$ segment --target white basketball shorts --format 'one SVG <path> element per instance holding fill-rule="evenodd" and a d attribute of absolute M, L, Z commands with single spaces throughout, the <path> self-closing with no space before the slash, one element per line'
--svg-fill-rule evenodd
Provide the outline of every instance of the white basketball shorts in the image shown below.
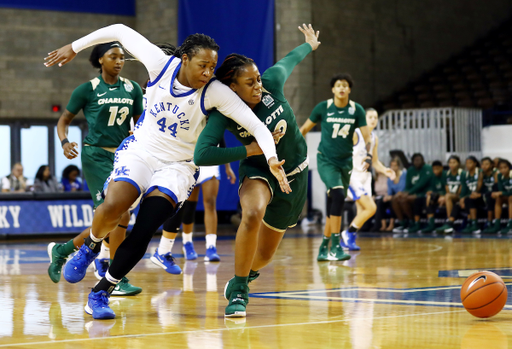
<path fill-rule="evenodd" d="M 197 181 L 197 185 L 200 185 L 209 180 L 215 177 L 219 180 L 220 180 L 220 166 L 200 166 L 200 171 L 199 176 Z"/>
<path fill-rule="evenodd" d="M 366 195 L 371 197 L 372 194 L 371 189 L 371 183 L 372 177 L 370 172 L 359 172 L 353 171 L 351 175 L 348 193 L 349 198 L 355 201 L 359 200 L 362 196 Z"/>

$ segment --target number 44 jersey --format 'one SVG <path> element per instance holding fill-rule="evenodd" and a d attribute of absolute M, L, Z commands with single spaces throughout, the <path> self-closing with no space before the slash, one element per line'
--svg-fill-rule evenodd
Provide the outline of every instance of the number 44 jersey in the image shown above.
<path fill-rule="evenodd" d="M 314 123 L 321 122 L 321 140 L 318 151 L 327 156 L 333 163 L 352 157 L 353 149 L 353 135 L 356 129 L 367 125 L 365 111 L 362 106 L 357 103 L 350 101 L 344 108 L 337 108 L 332 99 L 318 103 L 312 112 L 309 118 Z"/>

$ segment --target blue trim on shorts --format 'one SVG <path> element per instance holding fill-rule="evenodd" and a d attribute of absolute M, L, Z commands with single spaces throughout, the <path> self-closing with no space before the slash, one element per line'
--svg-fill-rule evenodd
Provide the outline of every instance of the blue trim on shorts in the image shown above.
<path fill-rule="evenodd" d="M 174 201 L 176 205 L 179 203 L 177 197 L 170 189 L 160 186 L 155 185 L 155 186 L 150 187 L 143 196 L 144 199 L 148 194 L 149 194 L 156 189 L 157 189 L 161 192 L 167 195 Z"/>
<path fill-rule="evenodd" d="M 139 197 L 141 193 L 141 192 L 140 188 L 136 182 L 129 178 L 123 177 L 113 178 L 114 182 L 121 181 L 123 181 L 131 184 L 137 189 Z"/>
<path fill-rule="evenodd" d="M 122 150 L 123 146 L 124 148 L 125 143 L 126 143 L 135 139 L 134 135 L 131 135 L 129 136 L 122 141 L 122 142 L 116 150 L 116 152 Z"/>
<path fill-rule="evenodd" d="M 216 78 L 212 78 L 205 86 L 203 89 L 200 100 L 200 106 L 202 111 L 204 115 L 208 115 L 208 113 L 206 109 L 205 110 L 204 102 L 206 91 L 208 87 Z"/>
<path fill-rule="evenodd" d="M 356 195 L 355 191 L 350 187 L 352 186 L 349 186 L 348 190 L 350 191 L 353 197 L 354 201 L 356 201 L 360 199 L 360 197 Z"/>
<path fill-rule="evenodd" d="M 154 81 L 149 81 L 147 85 L 147 87 L 151 87 L 155 85 L 161 78 L 164 74 L 168 68 L 170 64 L 175 57 L 176 56 L 171 56 L 171 57 L 166 64 L 160 73 L 156 78 Z"/>
<path fill-rule="evenodd" d="M 201 182 L 196 184 L 197 185 L 201 185 L 206 182 L 214 178 L 218 178 L 215 176 L 211 176 L 205 179 Z M 196 181 L 197 183 L 197 178 Z"/>
<path fill-rule="evenodd" d="M 190 95 L 197 91 L 196 89 L 192 89 L 188 92 L 181 94 L 175 94 L 173 91 L 173 84 L 176 77 L 181 67 L 182 62 L 180 62 L 177 67 L 176 67 L 171 79 L 170 88 L 170 92 L 173 97 L 185 97 Z"/>

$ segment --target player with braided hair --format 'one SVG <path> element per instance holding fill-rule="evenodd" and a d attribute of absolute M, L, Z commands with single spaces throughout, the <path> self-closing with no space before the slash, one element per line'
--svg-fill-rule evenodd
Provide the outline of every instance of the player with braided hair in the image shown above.
<path fill-rule="evenodd" d="M 132 29 L 119 23 L 98 30 L 72 43 L 50 53 L 46 59 L 46 66 L 63 65 L 72 60 L 78 52 L 93 45 L 114 40 L 119 41 L 148 71 L 150 80 L 146 91 L 147 107 L 136 126 L 133 135 L 125 139 L 116 152 L 114 168 L 104 192 L 106 200 L 97 208 L 89 236 L 77 254 L 66 264 L 65 269 L 71 273 L 75 273 L 77 282 L 85 275 L 85 271 L 98 252 L 98 246 L 108 232 L 118 224 L 120 218 L 139 197 L 143 196 L 136 222 L 131 233 L 120 246 L 105 276 L 91 291 L 85 310 L 96 319 L 115 318 L 115 313 L 108 306 L 109 294 L 120 281 L 142 258 L 155 231 L 178 210 L 194 188 L 199 172 L 193 161 L 193 154 L 197 139 L 205 125 L 208 111 L 215 108 L 242 125 L 260 141 L 270 171 L 275 175 L 282 190 L 286 192 L 290 190 L 282 165 L 284 161 L 278 161 L 272 135 L 248 107 L 228 87 L 217 81 L 211 79 L 216 66 L 219 47 L 213 39 L 203 34 L 190 35 L 170 58 L 160 48 Z"/>
<path fill-rule="evenodd" d="M 287 158 L 284 168 L 292 189 L 290 194 L 280 192 L 278 183 L 267 168 L 265 159 L 260 153 L 261 142 L 256 143 L 252 134 L 249 130 L 224 116 L 222 112 L 216 110 L 210 114 L 208 122 L 198 141 L 194 154 L 194 161 L 200 165 L 215 165 L 241 160 L 239 171 L 239 191 L 242 210 L 242 219 L 236 235 L 235 250 L 235 276 L 225 285 L 224 296 L 230 302 L 225 310 L 225 317 L 245 317 L 249 290 L 248 283 L 258 277 L 258 271 L 271 261 L 287 229 L 295 226 L 306 201 L 308 170 L 307 145 L 299 130 L 294 114 L 283 92 L 284 85 L 296 65 L 320 45 L 318 38 L 319 33 L 314 31 L 311 25 L 298 28 L 305 34 L 305 43 L 294 49 L 284 58 L 260 75 L 258 68 L 252 59 L 238 54 L 229 54 L 216 72 L 216 77 L 236 93 L 255 113 L 266 127 L 273 132 L 279 156 Z M 246 146 L 230 148 L 220 148 L 216 146 L 222 138 L 226 128 Z"/>

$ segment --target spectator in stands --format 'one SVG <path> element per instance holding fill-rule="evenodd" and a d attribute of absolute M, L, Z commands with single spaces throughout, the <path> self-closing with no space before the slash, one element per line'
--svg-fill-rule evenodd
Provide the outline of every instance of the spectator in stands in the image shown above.
<path fill-rule="evenodd" d="M 466 227 L 460 232 L 465 233 L 470 233 L 477 234 L 481 231 L 478 225 L 477 220 L 478 209 L 484 207 L 484 204 L 481 192 L 483 184 L 483 175 L 477 159 L 473 156 L 469 156 L 466 160 L 466 171 L 463 172 L 462 179 L 462 184 L 459 204 L 460 208 L 468 213 L 468 221 Z"/>
<path fill-rule="evenodd" d="M 451 155 L 448 162 L 449 169 L 446 173 L 446 189 L 445 202 L 447 214 L 447 220 L 445 224 L 437 229 L 436 228 L 436 232 L 449 234 L 453 232 L 453 223 L 450 219 L 454 205 L 458 202 L 460 198 L 461 184 L 461 176 L 463 171 L 460 167 L 460 158 L 456 155 Z"/>
<path fill-rule="evenodd" d="M 404 191 L 396 195 L 392 201 L 392 206 L 395 213 L 400 221 L 399 226 L 392 230 L 397 233 L 408 232 L 415 232 L 420 231 L 419 212 L 413 212 L 413 207 L 419 207 L 413 204 L 418 197 L 425 197 L 427 191 L 428 191 L 431 179 L 433 174 L 431 166 L 425 163 L 423 155 L 419 153 L 415 153 L 412 157 L 413 166 L 408 169 L 406 177 L 406 187 Z M 409 221 L 414 219 L 412 217 L 416 218 L 413 223 L 409 228 Z"/>
<path fill-rule="evenodd" d="M 395 228 L 394 224 L 395 216 L 393 211 L 391 205 L 392 200 L 396 195 L 404 190 L 406 185 L 406 175 L 407 171 L 402 168 L 401 162 L 399 158 L 394 158 L 390 163 L 390 168 L 396 173 L 396 177 L 393 181 L 388 178 L 387 181 L 387 194 L 383 197 L 382 201 L 378 202 L 377 205 L 376 220 L 381 221 L 381 231 L 391 231 Z M 389 208 L 391 212 L 391 216 L 389 221 L 389 225 L 387 225 L 386 220 L 386 212 Z"/>
<path fill-rule="evenodd" d="M 23 176 L 23 167 L 21 163 L 17 163 L 13 166 L 10 174 L 2 178 L 1 185 L 1 192 L 7 193 L 9 192 L 18 193 L 25 192 L 27 187 L 26 180 L 28 179 Z"/>
<path fill-rule="evenodd" d="M 80 175 L 80 171 L 78 167 L 74 165 L 69 165 L 63 170 L 62 175 L 61 183 L 65 192 L 69 192 L 82 191 L 82 184 L 78 176 Z"/>
<path fill-rule="evenodd" d="M 433 176 L 430 184 L 430 188 L 426 196 L 426 201 L 428 224 L 424 229 L 420 230 L 425 233 L 432 232 L 435 230 L 435 212 L 437 208 L 445 205 L 446 186 L 446 181 L 445 174 L 443 171 L 443 166 L 441 161 L 436 160 L 432 164 Z"/>
<path fill-rule="evenodd" d="M 489 157 L 484 157 L 481 161 L 481 165 L 483 176 L 483 181 L 482 192 L 485 205 L 487 213 L 487 229 L 491 226 L 494 218 L 494 214 L 495 200 L 492 196 L 492 191 L 498 191 L 497 184 L 497 169 L 495 168 L 493 160 Z"/>
<path fill-rule="evenodd" d="M 498 191 L 494 191 L 491 195 L 495 200 L 495 218 L 492 226 L 485 230 L 484 233 L 489 234 L 495 234 L 499 232 L 503 234 L 512 232 L 512 190 L 511 163 L 507 160 L 501 159 L 498 166 L 499 172 L 497 175 Z M 508 204 L 508 222 L 505 228 L 501 231 L 501 217 L 503 204 Z"/>
<path fill-rule="evenodd" d="M 59 184 L 53 175 L 52 176 L 48 165 L 42 165 L 38 170 L 35 177 L 34 184 L 34 191 L 37 192 L 51 193 L 58 192 L 62 191 Z"/>

